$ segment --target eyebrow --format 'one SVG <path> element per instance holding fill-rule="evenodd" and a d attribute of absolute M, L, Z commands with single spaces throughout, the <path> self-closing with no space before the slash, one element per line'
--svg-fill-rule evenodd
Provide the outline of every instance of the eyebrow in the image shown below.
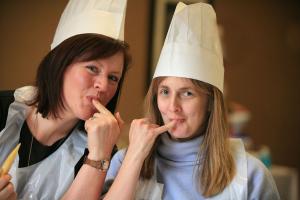
<path fill-rule="evenodd" d="M 178 89 L 180 90 L 196 90 L 194 88 L 190 87 L 184 87 L 182 88 Z"/>
<path fill-rule="evenodd" d="M 113 72 L 108 73 L 110 74 L 117 75 L 118 76 L 122 76 L 122 72 L 120 71 L 117 71 Z"/>
<path fill-rule="evenodd" d="M 181 87 L 183 88 L 178 88 L 179 91 L 186 90 L 196 90 L 196 88 L 188 87 Z M 161 85 L 157 88 L 169 88 L 169 87 L 165 85 Z"/>
<path fill-rule="evenodd" d="M 123 70 L 119 71 L 115 71 L 109 72 L 109 74 L 118 75 L 118 76 L 122 76 L 122 72 Z M 99 62 L 93 60 L 89 62 L 96 63 L 98 64 L 96 66 L 100 68 L 103 68 L 103 65 Z"/>

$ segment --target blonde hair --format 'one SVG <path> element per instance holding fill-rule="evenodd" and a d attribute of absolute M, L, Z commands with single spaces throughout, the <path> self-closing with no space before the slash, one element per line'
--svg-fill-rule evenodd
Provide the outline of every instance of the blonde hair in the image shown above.
<path fill-rule="evenodd" d="M 228 131 L 228 127 L 225 104 L 224 102 L 223 95 L 217 88 L 209 84 L 196 80 L 190 79 L 193 83 L 202 90 L 204 90 L 208 93 L 209 101 L 208 99 L 207 120 L 202 123 L 207 123 L 202 125 L 205 129 L 203 133 L 204 137 L 203 142 L 199 148 L 198 160 L 201 160 L 202 165 L 198 165 L 195 170 L 196 170 L 197 174 L 196 178 L 201 192 L 203 196 L 208 197 L 215 195 L 223 191 L 225 187 L 229 185 L 235 174 L 236 170 L 234 161 L 229 148 Z M 162 76 L 153 80 L 148 91 L 145 101 L 145 109 L 147 116 L 155 123 L 159 125 L 163 125 L 163 121 L 157 105 L 157 91 L 159 83 L 163 80 Z M 143 179 L 149 179 L 153 176 L 154 168 L 154 158 L 157 144 L 160 139 L 157 139 L 149 154 L 144 161 L 140 176 Z"/>

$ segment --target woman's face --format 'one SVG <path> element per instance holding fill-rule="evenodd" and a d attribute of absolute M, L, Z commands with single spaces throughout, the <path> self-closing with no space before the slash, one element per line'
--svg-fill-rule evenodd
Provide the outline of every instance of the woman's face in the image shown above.
<path fill-rule="evenodd" d="M 92 99 L 96 99 L 106 106 L 115 94 L 118 87 L 119 81 L 121 79 L 123 68 L 123 52 L 119 52 L 111 57 L 101 59 L 83 62 L 75 62 L 70 65 L 67 69 L 64 75 L 63 92 L 64 100 L 64 104 L 68 113 L 73 117 L 81 119 L 86 120 L 92 116 L 96 111 L 96 110 L 92 103 Z"/>
<path fill-rule="evenodd" d="M 162 117 L 165 124 L 175 119 L 176 123 L 174 127 L 169 133 L 173 139 L 188 139 L 200 134 L 201 134 L 200 129 L 202 124 L 205 120 L 207 110 L 208 98 L 207 94 L 197 86 L 193 84 L 191 80 L 186 78 L 172 77 L 167 77 L 162 80 L 158 85 L 157 98 L 158 107 L 160 111 Z"/>

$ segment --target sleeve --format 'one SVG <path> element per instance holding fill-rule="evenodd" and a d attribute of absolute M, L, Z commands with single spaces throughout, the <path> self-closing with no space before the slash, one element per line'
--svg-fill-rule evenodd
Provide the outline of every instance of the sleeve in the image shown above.
<path fill-rule="evenodd" d="M 270 172 L 264 165 L 261 161 L 257 159 L 253 156 L 249 154 L 247 154 L 247 159 L 248 187 L 248 199 L 251 200 L 270 200 L 268 199 L 276 200 L 280 200 L 280 197 L 274 180 Z"/>
<path fill-rule="evenodd" d="M 107 173 L 105 181 L 102 192 L 102 196 L 106 194 L 112 184 L 114 180 L 117 175 L 123 161 L 126 153 L 126 149 L 121 149 L 123 150 L 120 150 L 116 153 L 115 154 L 112 159 L 108 170 Z"/>
<path fill-rule="evenodd" d="M 12 90 L 8 90 L 6 91 L 0 91 L 0 131 L 4 128 L 6 123 L 8 112 L 9 107 L 10 105 L 14 100 L 14 91 Z"/>

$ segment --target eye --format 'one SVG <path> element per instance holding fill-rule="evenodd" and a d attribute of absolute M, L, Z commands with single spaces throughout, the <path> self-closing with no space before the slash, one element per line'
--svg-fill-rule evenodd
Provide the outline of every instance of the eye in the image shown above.
<path fill-rule="evenodd" d="M 114 75 L 110 75 L 108 76 L 109 80 L 116 82 L 117 83 L 118 83 L 120 78 Z"/>
<path fill-rule="evenodd" d="M 99 73 L 100 72 L 98 68 L 96 66 L 90 65 L 85 67 L 91 72 L 94 73 Z"/>
<path fill-rule="evenodd" d="M 188 97 L 195 95 L 190 91 L 185 91 L 181 94 L 183 95 L 181 96 Z"/>
<path fill-rule="evenodd" d="M 167 89 L 163 88 L 162 87 L 159 91 L 159 94 L 165 96 L 166 96 L 170 93 L 169 92 Z"/>

